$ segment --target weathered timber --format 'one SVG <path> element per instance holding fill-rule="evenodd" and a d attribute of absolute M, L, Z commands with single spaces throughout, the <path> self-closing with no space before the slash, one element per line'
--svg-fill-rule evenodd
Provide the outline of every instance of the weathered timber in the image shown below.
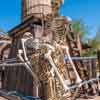
<path fill-rule="evenodd" d="M 67 43 L 69 47 L 69 49 L 71 56 L 78 57 L 82 56 L 80 55 L 80 51 L 78 47 L 77 46 L 77 40 L 76 42 L 77 38 L 76 36 L 73 32 L 69 32 L 66 37 Z M 79 73 L 82 79 L 84 80 L 84 78 L 88 78 L 87 75 L 88 77 L 87 73 L 86 68 L 81 60 L 79 61 L 74 61 L 75 67 L 76 65 L 77 70 Z M 73 40 L 75 41 L 72 41 Z"/>
<path fill-rule="evenodd" d="M 99 75 L 100 77 L 100 50 L 98 50 L 97 53 L 98 61 L 98 65 Z"/>
<path fill-rule="evenodd" d="M 37 18 L 40 17 L 38 18 L 43 18 L 43 16 L 47 16 L 48 14 L 52 14 L 52 11 L 51 0 L 42 0 L 44 1 L 40 0 L 22 0 L 22 7 L 23 5 L 22 12 L 22 20 L 25 20 L 31 16 L 36 16 Z"/>
<path fill-rule="evenodd" d="M 5 88 L 10 91 L 14 91 L 15 90 L 20 92 L 26 95 L 31 95 L 35 96 L 33 92 L 33 79 L 25 68 L 26 67 L 20 66 L 21 67 L 16 66 L 18 67 L 8 68 L 10 67 L 6 68 L 5 73 L 6 71 L 5 75 L 6 73 L 5 77 L 6 75 L 5 83 L 6 83 L 4 87 Z M 17 58 L 18 50 L 21 49 L 22 49 L 21 43 L 21 39 L 23 36 L 25 32 L 32 32 L 33 27 L 30 26 L 35 23 L 37 24 L 41 24 L 40 20 L 36 19 L 33 17 L 30 18 L 21 24 L 16 27 L 10 31 L 9 30 L 9 35 L 13 38 L 12 41 L 11 50 L 9 56 L 9 58 L 15 58 L 13 57 Z"/>

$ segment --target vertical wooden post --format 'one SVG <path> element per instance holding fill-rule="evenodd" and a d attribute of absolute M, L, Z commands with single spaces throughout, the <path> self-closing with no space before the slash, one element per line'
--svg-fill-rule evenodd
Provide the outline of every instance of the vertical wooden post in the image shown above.
<path fill-rule="evenodd" d="M 100 50 L 97 51 L 98 62 L 98 66 L 99 68 L 98 67 L 99 73 L 99 77 L 100 75 Z"/>
<path fill-rule="evenodd" d="M 96 63 L 94 59 L 92 61 L 91 59 L 92 67 L 92 78 L 95 78 L 96 76 Z"/>

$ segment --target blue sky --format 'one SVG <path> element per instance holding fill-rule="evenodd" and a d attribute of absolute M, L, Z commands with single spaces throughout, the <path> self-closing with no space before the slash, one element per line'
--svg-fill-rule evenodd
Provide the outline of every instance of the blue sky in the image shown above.
<path fill-rule="evenodd" d="M 85 24 L 87 24 L 91 33 L 91 36 L 95 36 L 93 35 L 95 34 L 97 29 L 100 24 L 100 11 L 99 13 L 100 7 L 100 0 L 65 0 L 65 2 L 63 6 L 61 8 L 61 15 L 68 16 L 72 18 L 73 20 L 76 19 L 81 19 L 83 20 Z M 3 30 L 7 31 L 14 27 L 15 26 L 20 23 L 21 13 L 21 0 L 1 0 L 0 3 L 0 28 L 5 29 Z"/>
<path fill-rule="evenodd" d="M 61 7 L 61 14 L 63 15 L 70 16 L 73 20 L 76 19 L 81 19 L 85 22 L 84 23 L 88 25 L 89 30 L 91 34 L 90 37 L 94 36 L 96 32 L 98 27 L 99 27 L 100 23 L 100 0 L 65 0 L 65 4 Z"/>

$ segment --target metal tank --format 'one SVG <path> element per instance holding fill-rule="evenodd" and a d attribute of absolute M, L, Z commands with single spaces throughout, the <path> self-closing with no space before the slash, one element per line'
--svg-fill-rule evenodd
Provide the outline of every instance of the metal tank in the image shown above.
<path fill-rule="evenodd" d="M 32 16 L 33 15 L 37 17 L 40 17 L 47 16 L 47 15 L 52 13 L 52 8 L 51 1 L 53 0 L 22 0 L 22 18 L 24 19 L 28 17 L 28 16 Z"/>

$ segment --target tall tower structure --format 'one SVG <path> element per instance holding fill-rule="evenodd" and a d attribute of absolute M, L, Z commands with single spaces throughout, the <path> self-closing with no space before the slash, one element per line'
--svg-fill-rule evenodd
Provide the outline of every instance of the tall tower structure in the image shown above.
<path fill-rule="evenodd" d="M 47 15 L 52 13 L 52 8 L 51 1 L 53 0 L 22 0 L 22 20 L 24 20 L 33 15 L 34 16 L 41 18 L 43 16 L 47 16 Z"/>
<path fill-rule="evenodd" d="M 53 22 L 57 23 L 55 22 L 59 21 L 58 23 L 63 20 L 58 18 L 60 17 L 58 16 L 56 16 L 59 11 L 60 6 L 63 4 L 63 0 L 22 0 L 22 22 L 18 25 L 12 29 L 8 32 L 10 37 L 12 38 L 12 44 L 11 49 L 9 54 L 9 58 L 17 58 L 19 48 L 20 49 L 22 49 L 21 40 L 23 38 L 24 38 L 26 32 L 27 32 L 31 33 L 35 40 L 36 39 L 43 39 L 47 41 L 47 42 L 51 42 L 54 38 L 56 36 L 55 33 L 55 29 L 52 29 L 52 22 Z M 32 77 L 24 67 L 19 67 L 22 69 L 18 69 L 20 68 L 18 67 L 14 68 L 8 68 L 6 72 L 7 72 L 7 84 L 5 84 L 6 89 L 10 91 L 15 90 L 19 91 L 24 94 L 27 95 L 37 96 L 36 88 L 38 84 L 36 84 L 34 79 Z M 44 83 L 43 87 L 41 84 L 41 88 L 42 92 L 40 90 L 39 96 L 47 96 L 47 93 L 43 92 L 47 89 L 44 89 L 44 88 L 46 84 Z M 58 29 L 60 29 L 62 30 L 62 25 L 60 25 L 61 28 L 59 28 L 59 25 L 55 28 Z M 47 18 L 48 15 L 53 15 L 53 17 L 51 16 L 48 17 Z M 46 21 L 44 17 L 45 17 L 47 16 Z M 23 76 L 22 78 L 22 73 L 24 73 Z M 58 17 L 57 19 L 55 18 Z M 15 73 L 18 72 L 17 74 Z M 58 31 L 60 30 L 56 30 Z M 55 21 L 56 20 L 58 21 Z M 22 81 L 19 81 L 20 80 Z M 21 87 L 23 88 L 20 88 Z"/>
<path fill-rule="evenodd" d="M 58 16 L 59 14 L 59 10 L 60 6 L 64 3 L 64 0 L 52 0 L 52 11 L 54 12 L 52 12 L 54 16 Z"/>

